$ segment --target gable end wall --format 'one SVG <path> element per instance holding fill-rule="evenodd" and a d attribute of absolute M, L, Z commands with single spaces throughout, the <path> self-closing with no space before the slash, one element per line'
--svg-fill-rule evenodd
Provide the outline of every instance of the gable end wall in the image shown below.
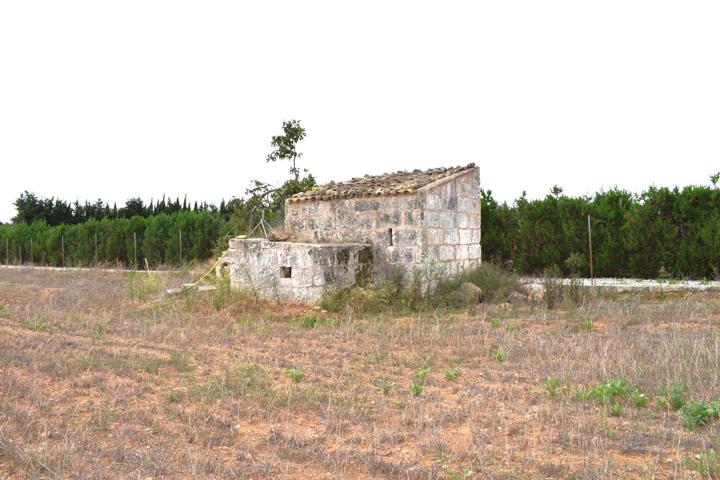
<path fill-rule="evenodd" d="M 470 171 L 428 186 L 420 191 L 424 196 L 425 208 L 423 212 L 422 229 L 423 240 L 421 250 L 423 263 L 433 266 L 449 274 L 455 274 L 458 270 L 468 268 L 481 262 L 481 215 L 479 167 Z"/>

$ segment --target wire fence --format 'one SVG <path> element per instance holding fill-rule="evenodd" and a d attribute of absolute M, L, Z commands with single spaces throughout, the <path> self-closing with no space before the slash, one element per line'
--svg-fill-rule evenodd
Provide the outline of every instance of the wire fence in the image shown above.
<path fill-rule="evenodd" d="M 141 269 L 151 265 L 155 267 L 162 265 L 181 265 L 188 261 L 205 259 L 212 255 L 212 249 L 205 249 L 206 255 L 193 255 L 188 259 L 187 252 L 193 253 L 193 245 L 188 244 L 193 239 L 183 236 L 183 230 L 179 229 L 176 236 L 163 238 L 159 243 L 156 238 L 148 245 L 146 239 L 134 231 L 126 238 L 118 239 L 116 235 L 104 238 L 100 232 L 93 232 L 89 246 L 87 238 L 68 238 L 62 233 L 57 240 L 45 238 L 39 241 L 34 236 L 21 240 L 6 236 L 1 243 L 0 265 L 26 266 L 83 267 L 97 267 L 111 265 L 132 269 Z M 153 249 L 152 256 L 146 254 L 147 249 Z"/>

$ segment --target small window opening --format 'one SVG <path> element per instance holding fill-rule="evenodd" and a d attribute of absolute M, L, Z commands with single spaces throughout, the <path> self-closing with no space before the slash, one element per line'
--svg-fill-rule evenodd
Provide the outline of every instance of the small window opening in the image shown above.
<path fill-rule="evenodd" d="M 281 267 L 281 277 L 284 278 L 291 278 L 292 276 L 292 267 Z"/>
<path fill-rule="evenodd" d="M 393 232 L 392 228 L 389 228 L 388 230 L 389 246 L 393 246 L 394 245 L 393 240 Z"/>

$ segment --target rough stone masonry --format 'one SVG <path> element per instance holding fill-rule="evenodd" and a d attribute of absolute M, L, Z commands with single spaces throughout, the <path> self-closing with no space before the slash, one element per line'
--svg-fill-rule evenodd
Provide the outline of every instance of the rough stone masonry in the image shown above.
<path fill-rule="evenodd" d="M 415 270 L 452 274 L 481 262 L 480 232 L 480 184 L 478 167 L 471 164 L 463 167 L 440 168 L 423 171 L 402 172 L 357 178 L 344 182 L 327 184 L 289 198 L 285 205 L 285 231 L 302 242 L 276 242 L 238 237 L 231 241 L 228 259 L 231 269 L 231 285 L 236 288 L 251 288 L 261 296 L 286 301 L 308 303 L 316 300 L 328 289 L 349 287 L 370 277 L 381 275 L 389 267 L 399 267 L 410 273 Z"/>

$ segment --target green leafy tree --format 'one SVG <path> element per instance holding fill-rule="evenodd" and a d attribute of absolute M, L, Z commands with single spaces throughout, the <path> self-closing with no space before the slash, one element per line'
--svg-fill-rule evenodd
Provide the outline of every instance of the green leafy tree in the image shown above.
<path fill-rule="evenodd" d="M 306 131 L 300 124 L 299 120 L 283 121 L 283 135 L 272 136 L 271 145 L 274 149 L 266 158 L 266 162 L 275 162 L 281 160 L 289 160 L 292 164 L 290 171 L 296 182 L 300 180 L 300 170 L 297 166 L 296 161 L 303 155 L 297 151 L 297 143 L 306 137 Z"/>

